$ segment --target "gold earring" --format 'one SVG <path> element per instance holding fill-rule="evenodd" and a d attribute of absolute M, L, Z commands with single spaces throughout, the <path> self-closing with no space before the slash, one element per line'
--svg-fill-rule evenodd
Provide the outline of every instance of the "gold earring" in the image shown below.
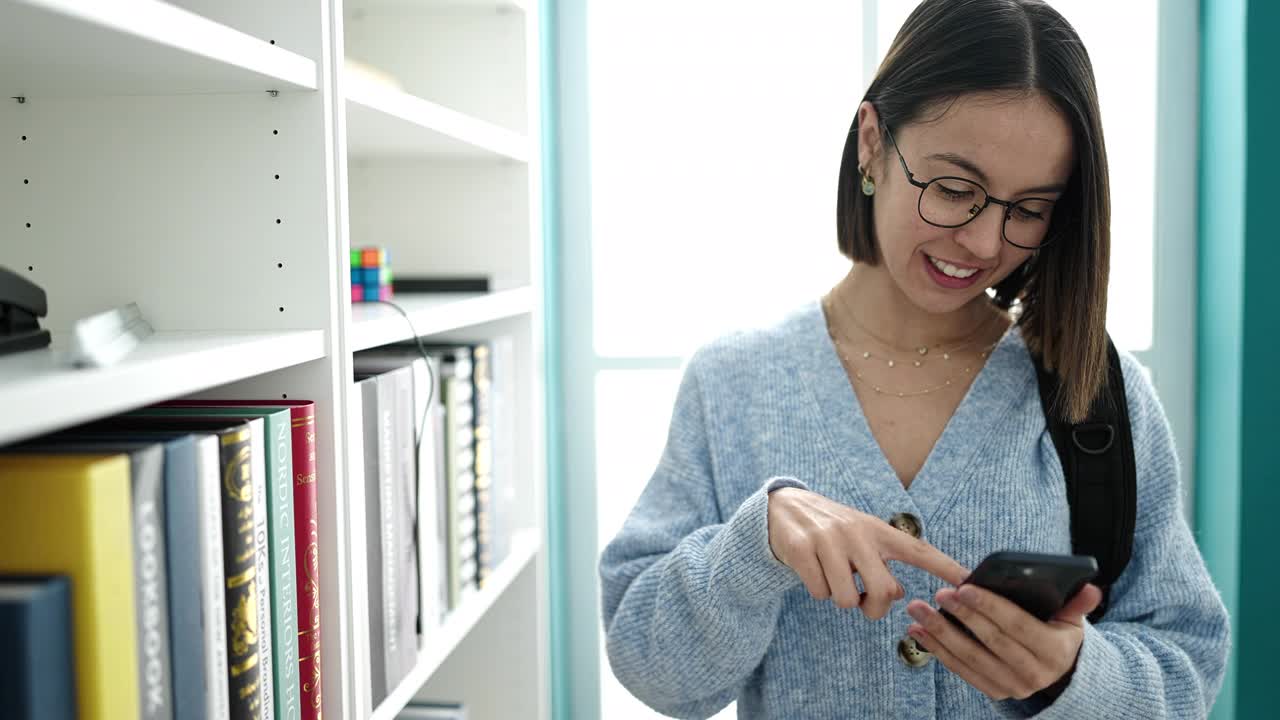
<path fill-rule="evenodd" d="M 876 190 L 875 182 L 871 176 L 867 174 L 864 174 L 861 181 L 861 189 L 863 194 L 869 197 L 874 195 Z"/>

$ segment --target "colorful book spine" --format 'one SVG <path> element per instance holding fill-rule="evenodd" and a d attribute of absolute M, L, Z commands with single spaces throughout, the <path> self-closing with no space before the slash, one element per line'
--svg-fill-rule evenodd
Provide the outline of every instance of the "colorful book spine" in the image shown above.
<path fill-rule="evenodd" d="M 301 711 L 303 720 L 321 720 L 322 700 L 320 587 L 317 504 L 317 482 L 315 408 L 313 403 L 291 408 L 293 443 L 295 542 L 298 597 L 298 668 L 301 696 Z"/>
<path fill-rule="evenodd" d="M 253 491 L 252 496 L 256 570 L 257 608 L 260 638 L 258 645 L 260 673 L 259 682 L 261 692 L 263 720 L 275 720 L 274 655 L 273 651 L 272 594 L 270 515 L 268 508 L 268 488 L 266 458 L 267 448 L 265 424 L 261 418 L 249 419 Z"/>
<path fill-rule="evenodd" d="M 250 426 L 253 465 L 255 541 L 257 545 L 259 634 L 268 641 L 259 644 L 264 719 L 300 720 L 296 668 L 295 662 L 276 662 L 276 658 L 294 658 L 297 648 L 293 535 L 292 451 L 290 413 L 284 409 L 197 407 L 150 407 L 130 413 L 123 422 L 163 425 L 172 418 L 179 423 L 239 422 L 247 420 Z"/>
<path fill-rule="evenodd" d="M 177 408 L 239 408 L 243 411 L 252 408 L 289 408 L 292 440 L 294 563 L 296 577 L 297 679 L 301 717 L 305 720 L 320 720 L 322 704 L 321 623 L 319 552 L 318 541 L 321 533 L 317 507 L 317 444 L 314 402 L 306 400 L 179 400 L 163 403 L 156 407 Z"/>
<path fill-rule="evenodd" d="M 223 521 L 226 624 L 228 650 L 231 717 L 235 720 L 262 720 L 261 673 L 259 650 L 258 582 L 254 514 L 254 485 L 250 429 L 246 427 L 220 434 L 220 455 L 223 479 L 221 496 Z"/>
<path fill-rule="evenodd" d="M 267 503 L 270 550 L 272 640 L 275 717 L 279 720 L 301 720 L 297 662 L 292 661 L 298 654 L 297 600 L 295 553 L 292 433 L 291 413 L 283 409 L 263 415 L 267 437 Z"/>
<path fill-rule="evenodd" d="M 82 720 L 110 720 L 139 717 L 133 554 L 122 549 L 132 546 L 129 460 L 125 455 L 0 455 L 0 567 L 0 571 L 15 573 L 60 573 L 70 577 L 75 596 L 72 606 L 78 712 Z"/>

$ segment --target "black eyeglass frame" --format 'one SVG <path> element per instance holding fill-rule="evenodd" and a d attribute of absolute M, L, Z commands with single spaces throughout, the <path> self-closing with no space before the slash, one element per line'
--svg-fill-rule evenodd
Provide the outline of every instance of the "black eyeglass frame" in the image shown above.
<path fill-rule="evenodd" d="M 1053 235 L 1046 229 L 1045 235 L 1040 244 L 1033 246 L 1022 245 L 1009 239 L 1006 230 L 1007 222 L 1015 207 L 1026 201 L 1037 201 L 1049 203 L 1055 209 L 1057 201 L 1046 198 L 1033 197 L 1012 201 L 999 199 L 991 195 L 984 186 L 972 179 L 956 176 L 938 176 L 926 182 L 918 181 L 910 170 L 902 153 L 889 127 L 885 124 L 884 129 L 890 140 L 900 161 L 901 166 L 909 183 L 921 190 L 917 205 L 917 211 L 922 220 L 936 227 L 951 229 L 964 226 L 976 219 L 989 205 L 994 204 L 1004 207 L 1004 214 L 1001 223 L 1001 233 L 1002 239 L 1017 248 L 1034 251 L 1043 249 L 1054 241 Z M 934 183 L 943 180 L 953 180 L 963 182 L 979 188 L 986 197 L 986 202 L 980 206 L 974 205 L 967 220 L 958 224 L 948 225 L 934 222 L 925 217 L 922 207 L 925 191 Z"/>

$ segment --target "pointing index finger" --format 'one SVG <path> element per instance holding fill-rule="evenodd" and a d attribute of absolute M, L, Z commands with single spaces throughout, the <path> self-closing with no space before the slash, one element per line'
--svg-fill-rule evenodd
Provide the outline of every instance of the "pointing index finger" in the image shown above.
<path fill-rule="evenodd" d="M 971 571 L 932 545 L 888 525 L 885 530 L 885 547 L 887 551 L 885 559 L 897 560 L 922 569 L 954 586 L 960 586 L 969 576 Z"/>

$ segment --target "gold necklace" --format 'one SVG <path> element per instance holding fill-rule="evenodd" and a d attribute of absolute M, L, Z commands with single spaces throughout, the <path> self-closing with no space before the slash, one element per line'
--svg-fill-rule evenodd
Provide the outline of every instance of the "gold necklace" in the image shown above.
<path fill-rule="evenodd" d="M 836 335 L 830 317 L 826 322 L 828 333 L 837 351 L 854 372 L 854 378 L 878 394 L 902 399 L 926 395 L 950 387 L 957 376 L 971 374 L 974 368 L 973 364 L 966 366 L 958 373 L 951 375 L 940 384 L 920 390 L 912 391 L 896 391 L 887 389 L 866 378 L 845 349 L 844 345 Z M 979 361 L 985 361 L 1003 338 L 1003 333 L 1002 337 L 979 352 Z M 975 338 L 971 338 L 964 343 L 943 354 L 944 359 L 950 361 L 950 352 L 954 352 L 972 343 Z M 887 365 L 891 368 L 896 366 L 893 360 L 888 360 Z M 864 360 L 873 356 L 868 352 L 863 352 Z M 977 329 L 982 330 L 988 320 Z M 919 361 L 916 361 L 915 367 L 920 367 Z"/>
<path fill-rule="evenodd" d="M 917 346 L 914 350 L 900 348 L 877 335 L 859 321 L 850 307 L 840 298 L 840 302 L 842 313 L 848 316 L 851 322 L 863 332 L 883 346 L 901 354 L 910 354 L 914 353 L 917 357 L 912 360 L 912 366 L 916 368 L 924 367 L 925 362 L 921 358 L 927 356 L 930 350 L 928 345 Z M 941 354 L 945 361 L 951 360 L 951 354 L 966 348 L 974 343 L 979 334 L 991 321 L 996 315 L 990 315 L 978 324 L 970 333 L 966 334 L 966 340 L 948 349 Z M 865 360 L 874 357 L 885 361 L 887 366 L 891 368 L 897 367 L 898 363 L 895 359 L 880 357 L 869 351 L 864 351 L 862 355 Z M 941 348 L 943 343 L 939 343 L 934 347 Z"/>
<path fill-rule="evenodd" d="M 829 333 L 839 353 L 854 371 L 854 378 L 880 395 L 896 397 L 903 399 L 926 395 L 950 387 L 957 376 L 973 373 L 974 366 L 970 365 L 963 368 L 960 372 L 949 377 L 940 384 L 920 390 L 912 391 L 897 391 L 887 389 L 866 378 L 849 356 L 840 341 L 828 327 Z M 999 343 L 998 341 L 982 351 L 979 355 L 979 360 L 985 360 Z"/>

